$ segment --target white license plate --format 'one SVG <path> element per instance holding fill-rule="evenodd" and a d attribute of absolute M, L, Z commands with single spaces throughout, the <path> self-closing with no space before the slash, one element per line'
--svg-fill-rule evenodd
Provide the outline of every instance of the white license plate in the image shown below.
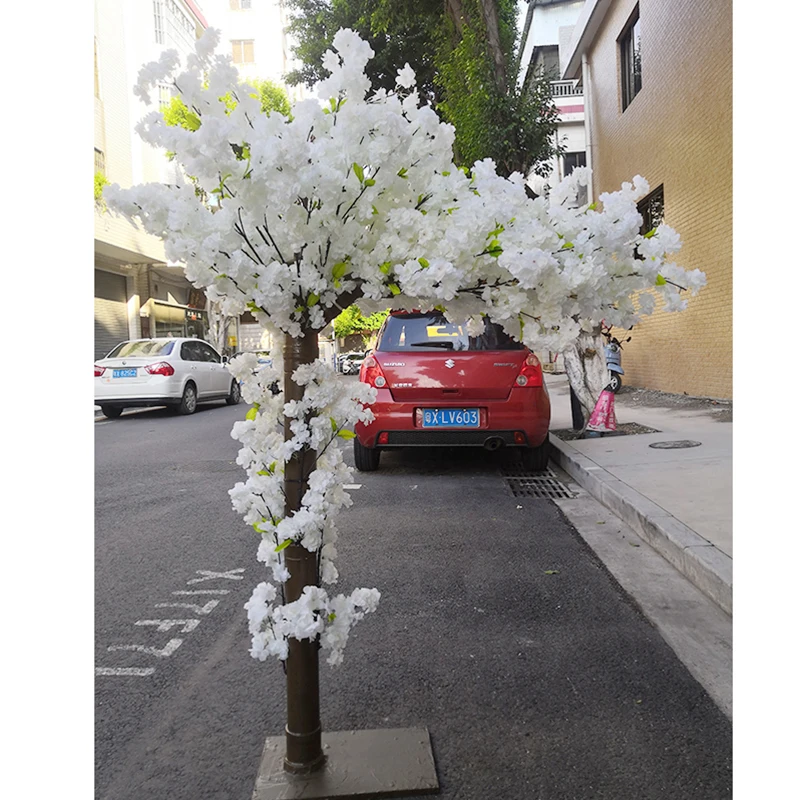
<path fill-rule="evenodd" d="M 466 409 L 423 409 L 422 427 L 427 428 L 478 428 L 480 424 L 480 415 L 478 409 L 464 408 Z"/>

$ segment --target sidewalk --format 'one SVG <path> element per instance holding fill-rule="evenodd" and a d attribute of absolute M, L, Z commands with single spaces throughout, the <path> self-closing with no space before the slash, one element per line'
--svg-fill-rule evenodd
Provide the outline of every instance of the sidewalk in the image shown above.
<path fill-rule="evenodd" d="M 611 510 L 725 611 L 732 615 L 732 423 L 718 420 L 712 410 L 650 407 L 634 404 L 624 388 L 616 397 L 617 424 L 636 423 L 654 429 L 659 433 L 605 436 L 601 438 L 564 440 L 551 433 L 551 459 L 591 494 Z M 565 375 L 545 373 L 552 406 L 551 431 L 572 429 L 568 380 Z M 700 442 L 699 446 L 664 449 L 652 448 L 653 443 L 685 441 Z"/>

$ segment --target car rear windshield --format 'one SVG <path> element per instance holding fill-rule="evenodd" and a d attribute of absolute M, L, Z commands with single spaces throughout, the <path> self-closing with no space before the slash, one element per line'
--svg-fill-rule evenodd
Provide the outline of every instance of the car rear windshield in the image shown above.
<path fill-rule="evenodd" d="M 168 355 L 172 352 L 174 345 L 174 341 L 154 340 L 148 340 L 144 341 L 136 341 L 124 342 L 118 345 L 108 354 L 107 358 L 132 357 L 140 356 L 144 357 L 153 356 L 164 356 Z"/>
<path fill-rule="evenodd" d="M 377 343 L 377 350 L 390 352 L 409 351 L 416 351 L 420 352 L 441 349 L 456 351 L 474 351 L 517 350 L 524 349 L 524 345 L 512 339 L 500 326 L 485 319 L 483 333 L 478 336 L 468 336 L 466 324 L 451 323 L 439 312 L 419 314 L 389 315 Z"/>

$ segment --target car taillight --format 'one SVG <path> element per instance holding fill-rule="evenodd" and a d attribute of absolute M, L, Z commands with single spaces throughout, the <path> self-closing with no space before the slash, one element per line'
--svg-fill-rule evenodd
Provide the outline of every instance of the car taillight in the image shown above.
<path fill-rule="evenodd" d="M 523 363 L 519 373 L 516 378 L 516 385 L 522 387 L 541 387 L 543 384 L 543 376 L 540 361 L 535 355 L 531 353 L 527 357 Z"/>
<path fill-rule="evenodd" d="M 102 376 L 105 371 L 105 369 L 107 368 L 96 365 L 94 365 L 94 376 L 97 377 Z"/>
<path fill-rule="evenodd" d="M 169 376 L 173 375 L 175 371 L 171 364 L 164 362 L 160 362 L 145 366 L 145 371 L 153 375 L 158 375 Z"/>
<path fill-rule="evenodd" d="M 360 377 L 360 381 L 377 388 L 381 388 L 387 386 L 387 381 L 377 360 L 372 356 L 368 356 L 362 364 Z"/>

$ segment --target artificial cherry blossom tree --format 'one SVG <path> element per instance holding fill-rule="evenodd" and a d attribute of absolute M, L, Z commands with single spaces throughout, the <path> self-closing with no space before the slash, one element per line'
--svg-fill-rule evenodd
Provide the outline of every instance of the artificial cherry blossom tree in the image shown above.
<path fill-rule="evenodd" d="M 700 272 L 685 272 L 665 256 L 679 248 L 679 236 L 665 225 L 643 238 L 635 202 L 649 190 L 642 177 L 601 198 L 599 207 L 570 207 L 588 172 L 578 169 L 545 198 L 529 199 L 521 175 L 499 178 L 491 161 L 481 161 L 469 171 L 453 165 L 454 130 L 419 100 L 409 65 L 398 71 L 395 91 L 372 91 L 363 70 L 373 51 L 351 30 L 340 30 L 323 61 L 331 76 L 316 86 L 318 98 L 295 103 L 289 116 L 262 113 L 257 99 L 243 86 L 229 58 L 213 54 L 219 33 L 209 30 L 182 70 L 174 51 L 142 69 L 137 91 L 143 99 L 155 84 L 169 81 L 192 114 L 189 128 L 166 125 L 159 111 L 147 115 L 137 128 L 144 140 L 173 154 L 189 179 L 176 185 L 108 186 L 104 194 L 109 206 L 163 239 L 168 259 L 185 263 L 187 277 L 228 315 L 250 310 L 279 343 L 272 370 L 258 369 L 254 356 L 240 356 L 230 366 L 252 408 L 231 433 L 242 445 L 238 459 L 247 477 L 230 491 L 233 504 L 259 536 L 257 556 L 268 572 L 246 605 L 255 659 L 275 656 L 286 663 L 289 704 L 285 765 L 289 771 L 310 771 L 321 765 L 317 662 L 320 647 L 332 664 L 340 664 L 351 626 L 379 604 L 376 588 L 335 595 L 324 588 L 336 583 L 337 514 L 352 502 L 343 487 L 351 475 L 340 450 L 356 421 L 371 422 L 372 387 L 342 381 L 318 357 L 317 333 L 355 300 L 365 313 L 383 308 L 444 307 L 448 316 L 478 325 L 485 314 L 531 348 L 561 350 L 601 320 L 626 328 L 654 307 L 650 293 L 634 294 L 653 287 L 672 309 L 682 307 L 678 286 L 695 291 L 705 280 Z M 268 388 L 278 378 L 284 390 L 274 397 Z M 196 188 L 217 199 L 211 209 Z"/>

